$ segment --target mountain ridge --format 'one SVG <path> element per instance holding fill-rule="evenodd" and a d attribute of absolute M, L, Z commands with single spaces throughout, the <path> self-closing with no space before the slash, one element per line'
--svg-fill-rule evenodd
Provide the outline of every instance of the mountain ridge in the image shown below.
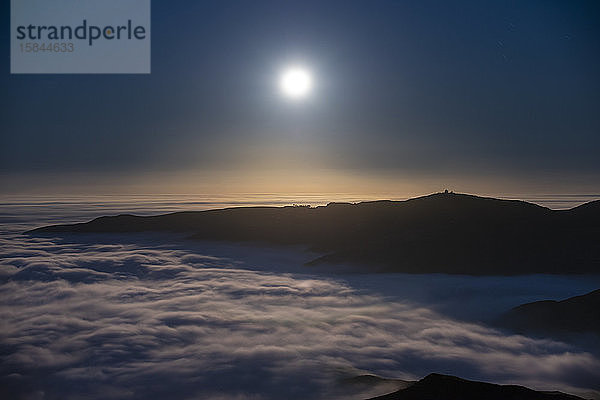
<path fill-rule="evenodd" d="M 392 393 L 372 398 L 367 400 L 478 400 L 482 399 L 491 400 L 581 400 L 583 398 L 559 392 L 548 392 L 536 391 L 519 385 L 502 385 L 468 380 L 448 375 L 433 373 L 407 387 Z"/>
<path fill-rule="evenodd" d="M 600 337 L 600 288 L 591 292 L 561 300 L 543 300 L 520 305 L 503 314 L 495 323 L 500 326 L 509 328 L 517 333 L 539 335 L 563 339 L 571 334 L 588 333 L 594 333 Z"/>
<path fill-rule="evenodd" d="M 483 275 L 496 274 L 507 275 L 529 273 L 600 273 L 600 251 L 596 237 L 600 237 L 600 200 L 568 210 L 554 210 L 520 200 L 508 200 L 453 193 L 438 193 L 402 201 L 385 200 L 356 203 L 330 203 L 326 206 L 240 207 L 201 211 L 186 211 L 147 217 L 125 214 L 97 218 L 87 223 L 43 227 L 27 232 L 31 234 L 49 233 L 104 232 L 184 232 L 194 239 L 242 242 L 256 242 L 277 245 L 303 245 L 323 255 L 311 261 L 307 265 L 351 263 L 370 271 L 421 273 L 449 273 Z"/>

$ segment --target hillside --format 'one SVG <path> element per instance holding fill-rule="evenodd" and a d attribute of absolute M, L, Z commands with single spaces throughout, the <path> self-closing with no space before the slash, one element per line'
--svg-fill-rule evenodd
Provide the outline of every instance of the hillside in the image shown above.
<path fill-rule="evenodd" d="M 514 308 L 505 314 L 499 319 L 498 324 L 518 332 L 548 336 L 559 336 L 572 333 L 595 333 L 600 336 L 600 289 L 583 295 L 569 298 L 561 301 L 547 300 L 524 304 Z"/>
<path fill-rule="evenodd" d="M 600 200 L 569 210 L 553 210 L 522 201 L 492 199 L 462 194 L 440 193 L 403 201 L 377 201 L 354 204 L 336 203 L 318 207 L 245 207 L 193 212 L 183 212 L 147 217 L 124 215 L 97 218 L 89 223 L 43 227 L 28 233 L 37 234 L 76 232 L 184 232 L 194 239 L 293 245 L 305 245 L 325 255 L 310 263 L 351 263 L 369 266 L 369 270 L 420 273 L 439 272 L 461 274 L 587 273 L 600 272 Z"/>
<path fill-rule="evenodd" d="M 522 386 L 512 385 L 500 385 L 466 380 L 452 376 L 437 374 L 431 374 L 405 389 L 399 390 L 390 394 L 377 397 L 369 400 L 483 400 L 576 400 L 582 398 L 558 392 L 545 392 L 535 391 Z"/>

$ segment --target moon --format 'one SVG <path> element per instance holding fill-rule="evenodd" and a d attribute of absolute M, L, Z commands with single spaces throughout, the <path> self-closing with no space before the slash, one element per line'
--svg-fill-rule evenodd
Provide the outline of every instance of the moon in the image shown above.
<path fill-rule="evenodd" d="M 280 88 L 283 95 L 291 99 L 298 99 L 305 98 L 310 92 L 312 88 L 312 77 L 310 73 L 307 69 L 300 67 L 292 67 L 283 71 L 280 77 Z"/>

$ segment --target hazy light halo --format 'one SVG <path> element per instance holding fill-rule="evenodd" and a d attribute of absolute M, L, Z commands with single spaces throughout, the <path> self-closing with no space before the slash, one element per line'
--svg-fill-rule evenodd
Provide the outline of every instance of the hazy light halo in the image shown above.
<path fill-rule="evenodd" d="M 298 99 L 306 97 L 310 92 L 312 88 L 312 77 L 310 73 L 306 68 L 298 66 L 289 67 L 284 70 L 280 77 L 280 89 L 285 96 L 292 99 Z"/>

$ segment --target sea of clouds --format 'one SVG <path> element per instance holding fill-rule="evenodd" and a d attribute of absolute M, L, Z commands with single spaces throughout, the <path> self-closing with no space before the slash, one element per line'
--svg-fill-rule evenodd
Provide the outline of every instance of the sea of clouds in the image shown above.
<path fill-rule="evenodd" d="M 14 205 L 6 206 L 0 216 L 4 223 L 0 243 L 0 397 L 20 399 L 140 399 L 151 398 L 188 399 L 285 399 L 328 398 L 363 399 L 386 391 L 382 388 L 358 390 L 343 379 L 366 373 L 402 379 L 418 379 L 433 371 L 500 383 L 515 383 L 546 390 L 591 393 L 600 389 L 600 359 L 596 350 L 552 340 L 526 337 L 496 330 L 481 323 L 486 297 L 494 314 L 509 303 L 507 293 L 518 293 L 511 301 L 517 304 L 530 287 L 530 296 L 577 293 L 598 287 L 598 278 L 540 277 L 506 278 L 346 275 L 320 273 L 301 265 L 307 254 L 230 245 L 190 243 L 166 237 L 91 235 L 52 237 L 23 236 L 20 231 L 63 214 L 65 220 L 72 220 L 76 207 L 54 207 L 52 217 Z"/>

